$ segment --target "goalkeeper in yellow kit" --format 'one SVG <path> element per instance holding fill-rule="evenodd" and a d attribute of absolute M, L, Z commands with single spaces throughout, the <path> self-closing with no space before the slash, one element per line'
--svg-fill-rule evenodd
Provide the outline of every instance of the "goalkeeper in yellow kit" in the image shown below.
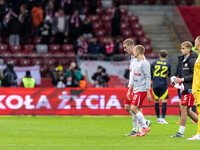
<path fill-rule="evenodd" d="M 195 99 L 195 103 L 198 113 L 199 117 L 198 122 L 198 130 L 196 135 L 191 138 L 188 138 L 188 140 L 200 140 L 200 55 L 199 55 L 195 63 L 194 70 L 193 78 L 192 91 L 193 94 Z M 197 52 L 200 52 L 200 36 L 198 36 L 195 41 L 195 49 L 199 51 Z"/>

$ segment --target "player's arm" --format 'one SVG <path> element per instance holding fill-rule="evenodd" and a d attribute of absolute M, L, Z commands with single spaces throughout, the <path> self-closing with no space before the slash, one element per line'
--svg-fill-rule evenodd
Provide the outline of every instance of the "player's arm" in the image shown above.
<path fill-rule="evenodd" d="M 190 70 L 192 73 L 193 74 L 185 77 L 184 78 L 182 81 L 185 82 L 192 82 L 193 80 L 193 78 L 194 66 L 196 59 L 197 58 L 192 58 L 189 64 L 190 68 Z"/>
<path fill-rule="evenodd" d="M 149 62 L 146 61 L 146 63 L 145 61 L 141 67 L 143 68 L 141 68 L 144 74 L 144 77 L 146 81 L 147 96 L 147 99 L 150 103 L 152 101 L 151 94 L 150 95 L 151 83 L 151 79 L 150 66 Z"/>
<path fill-rule="evenodd" d="M 134 69 L 132 65 L 131 67 L 133 68 L 130 68 L 131 72 L 130 70 L 129 79 L 129 88 L 127 93 L 127 97 L 130 101 L 130 97 L 131 91 L 133 88 L 133 80 L 134 82 L 133 77 L 134 79 L 133 69 Z"/>
<path fill-rule="evenodd" d="M 127 94 L 127 99 L 130 100 L 132 99 L 130 97 L 131 91 L 133 88 L 133 86 L 134 85 L 130 84 Z"/>

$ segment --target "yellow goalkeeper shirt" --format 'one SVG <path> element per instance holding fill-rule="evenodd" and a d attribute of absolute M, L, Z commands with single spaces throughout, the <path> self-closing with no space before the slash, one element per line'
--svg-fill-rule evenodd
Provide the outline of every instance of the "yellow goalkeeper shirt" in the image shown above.
<path fill-rule="evenodd" d="M 199 55 L 195 63 L 194 70 L 193 78 L 192 91 L 193 93 L 200 92 L 200 55 Z"/>

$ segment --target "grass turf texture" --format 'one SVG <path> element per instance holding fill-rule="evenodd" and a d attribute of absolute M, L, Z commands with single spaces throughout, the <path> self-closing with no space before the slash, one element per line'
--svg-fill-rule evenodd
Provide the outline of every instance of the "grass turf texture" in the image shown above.
<path fill-rule="evenodd" d="M 154 149 L 163 150 L 184 150 L 193 149 L 191 150 L 199 149 L 200 145 L 200 141 L 187 141 L 186 138 L 190 137 L 195 134 L 196 134 L 197 126 L 196 124 L 191 124 L 190 118 L 188 120 L 185 132 L 185 138 L 171 138 L 170 136 L 175 134 L 178 130 L 180 126 L 175 123 L 180 119 L 178 116 L 167 116 L 166 120 L 170 123 L 167 125 L 163 125 L 157 124 L 155 116 L 146 116 L 146 118 L 152 121 L 151 131 L 144 137 L 127 137 L 123 135 L 130 132 L 132 128 L 131 116 L 84 116 L 83 117 L 77 116 L 67 116 L 63 117 L 55 116 L 39 116 L 35 117 L 25 116 L 4 116 L 0 118 L 0 150 L 70 150 L 132 150 L 134 149 L 139 150 L 156 150 Z"/>

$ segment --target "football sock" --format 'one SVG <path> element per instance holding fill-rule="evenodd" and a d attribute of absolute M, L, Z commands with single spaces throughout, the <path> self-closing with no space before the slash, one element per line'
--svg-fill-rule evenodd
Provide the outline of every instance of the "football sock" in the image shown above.
<path fill-rule="evenodd" d="M 159 103 L 155 103 L 155 111 L 158 119 L 159 117 L 160 119 L 160 114 Z"/>
<path fill-rule="evenodd" d="M 184 134 L 185 128 L 185 126 L 180 126 L 179 131 L 179 133 Z"/>
<path fill-rule="evenodd" d="M 167 103 L 162 103 L 162 118 L 165 118 L 167 107 Z"/>
<path fill-rule="evenodd" d="M 199 114 L 198 121 L 198 131 L 197 132 L 200 136 L 200 105 L 199 105 L 195 108 L 197 108 L 198 116 Z"/>
<path fill-rule="evenodd" d="M 129 113 L 132 115 L 134 115 L 134 114 L 130 109 Z"/>
<path fill-rule="evenodd" d="M 133 131 L 137 132 L 138 130 L 138 122 L 137 118 L 133 113 L 132 117 L 133 129 Z"/>
<path fill-rule="evenodd" d="M 137 118 L 142 125 L 143 128 L 147 128 L 146 121 L 142 113 L 139 111 L 136 115 Z"/>
<path fill-rule="evenodd" d="M 139 120 L 137 120 L 138 122 L 139 130 L 137 131 L 141 132 L 143 128 L 142 124 L 139 122 Z"/>

